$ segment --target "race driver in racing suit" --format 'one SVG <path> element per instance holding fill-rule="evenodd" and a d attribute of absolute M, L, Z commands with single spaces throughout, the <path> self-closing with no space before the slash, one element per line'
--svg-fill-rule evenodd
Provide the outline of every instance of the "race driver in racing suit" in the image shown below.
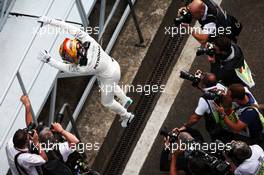
<path fill-rule="evenodd" d="M 63 61 L 59 61 L 52 58 L 49 53 L 45 50 L 41 51 L 38 57 L 42 62 L 47 63 L 51 66 L 56 68 L 62 71 L 67 73 L 76 74 L 95 75 L 99 83 L 100 88 L 101 92 L 101 103 L 106 107 L 110 109 L 114 112 L 120 115 L 121 126 L 125 128 L 130 124 L 134 117 L 134 115 L 127 111 L 128 106 L 133 102 L 131 98 L 127 97 L 123 91 L 118 84 L 121 76 L 119 64 L 103 50 L 99 44 L 88 34 L 82 30 L 63 21 L 61 21 L 44 16 L 42 16 L 37 20 L 44 25 L 48 24 L 52 26 L 58 27 L 66 31 L 74 37 L 74 39 L 66 38 L 63 42 L 60 47 L 60 54 Z M 120 100 L 120 103 L 115 100 L 113 96 L 117 96 Z"/>

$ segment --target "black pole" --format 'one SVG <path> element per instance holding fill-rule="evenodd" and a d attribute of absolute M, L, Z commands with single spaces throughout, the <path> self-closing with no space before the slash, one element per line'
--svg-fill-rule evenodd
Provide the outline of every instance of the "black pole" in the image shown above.
<path fill-rule="evenodd" d="M 81 138 L 79 133 L 75 122 L 72 115 L 73 114 L 70 108 L 70 106 L 67 106 L 67 111 L 69 119 L 72 125 L 73 132 L 74 132 L 76 136 L 79 140 L 81 143 Z"/>
<path fill-rule="evenodd" d="M 66 106 L 67 110 L 68 116 L 72 125 L 73 132 L 74 132 L 76 136 L 79 140 L 80 144 L 81 142 L 82 144 L 81 137 L 77 128 L 76 123 L 73 118 L 73 117 L 72 113 L 73 114 L 71 109 L 69 105 Z M 83 158 L 87 160 L 87 155 L 84 153 L 80 153 L 83 157 Z"/>
<path fill-rule="evenodd" d="M 141 31 L 139 25 L 134 9 L 134 7 L 131 1 L 132 0 L 127 0 L 130 8 L 131 9 L 131 13 L 136 29 L 139 37 L 140 43 L 138 44 L 136 44 L 136 46 L 143 47 L 145 47 L 143 43 L 144 43 L 144 39 Z"/>
<path fill-rule="evenodd" d="M 72 124 L 72 129 L 75 135 L 79 140 L 80 143 L 82 143 L 80 135 L 76 125 L 76 122 L 74 120 L 72 111 L 70 105 L 68 103 L 64 103 L 57 116 L 55 120 L 57 122 L 62 123 L 62 122 L 64 118 L 64 113 L 66 112 L 70 123 Z M 87 160 L 87 155 L 85 153 L 81 153 L 79 154 L 83 156 L 83 158 Z"/>

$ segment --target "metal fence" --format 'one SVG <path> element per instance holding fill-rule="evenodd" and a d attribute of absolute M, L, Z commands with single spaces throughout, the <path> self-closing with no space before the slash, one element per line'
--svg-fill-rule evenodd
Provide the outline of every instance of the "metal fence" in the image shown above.
<path fill-rule="evenodd" d="M 1 31 L 3 26 L 6 21 L 8 15 L 15 1 L 16 0 L 0 0 L 0 31 Z"/>

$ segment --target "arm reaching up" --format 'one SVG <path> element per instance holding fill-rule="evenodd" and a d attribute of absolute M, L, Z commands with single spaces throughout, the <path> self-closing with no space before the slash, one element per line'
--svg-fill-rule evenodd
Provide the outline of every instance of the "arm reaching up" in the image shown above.
<path fill-rule="evenodd" d="M 64 136 L 66 140 L 67 140 L 70 146 L 74 146 L 80 142 L 78 138 L 69 132 L 63 129 L 61 125 L 58 123 L 52 123 L 53 130 L 59 133 L 63 136 Z"/>
<path fill-rule="evenodd" d="M 32 124 L 33 119 L 32 121 L 32 115 L 30 107 L 31 107 L 29 98 L 27 97 L 29 96 L 23 95 L 20 99 L 23 104 L 25 107 L 25 116 L 26 126 L 28 127 L 31 122 Z"/>
<path fill-rule="evenodd" d="M 67 73 L 74 74 L 83 74 L 92 75 L 94 74 L 93 70 L 90 70 L 83 66 L 79 66 L 74 64 L 68 64 L 61 61 L 56 60 L 52 58 L 51 57 L 49 53 L 45 50 L 44 50 L 40 52 L 37 58 L 41 61 L 45 63 L 47 63 L 51 66 L 60 70 Z"/>
<path fill-rule="evenodd" d="M 49 24 L 53 26 L 58 27 L 65 30 L 70 34 L 82 42 L 84 42 L 89 41 L 89 42 L 98 44 L 90 35 L 79 28 L 74 26 L 74 25 L 69 24 L 64 21 L 62 21 L 50 18 L 46 16 L 43 16 L 38 19 L 38 22 L 40 22 L 44 25 Z"/>

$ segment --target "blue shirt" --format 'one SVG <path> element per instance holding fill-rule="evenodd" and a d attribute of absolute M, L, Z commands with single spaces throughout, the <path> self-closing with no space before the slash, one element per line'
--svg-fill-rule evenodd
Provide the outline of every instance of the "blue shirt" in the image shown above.
<path fill-rule="evenodd" d="M 249 132 L 251 137 L 254 137 L 259 135 L 262 131 L 262 126 L 261 121 L 260 121 L 258 112 L 254 109 L 249 107 L 250 108 L 245 109 L 239 116 L 239 119 L 248 126 Z M 239 107 L 243 108 L 244 107 L 253 105 L 255 103 L 255 99 L 254 98 L 251 94 L 247 93 L 246 95 L 248 96 L 249 100 L 249 101 L 246 105 L 242 105 Z"/>

